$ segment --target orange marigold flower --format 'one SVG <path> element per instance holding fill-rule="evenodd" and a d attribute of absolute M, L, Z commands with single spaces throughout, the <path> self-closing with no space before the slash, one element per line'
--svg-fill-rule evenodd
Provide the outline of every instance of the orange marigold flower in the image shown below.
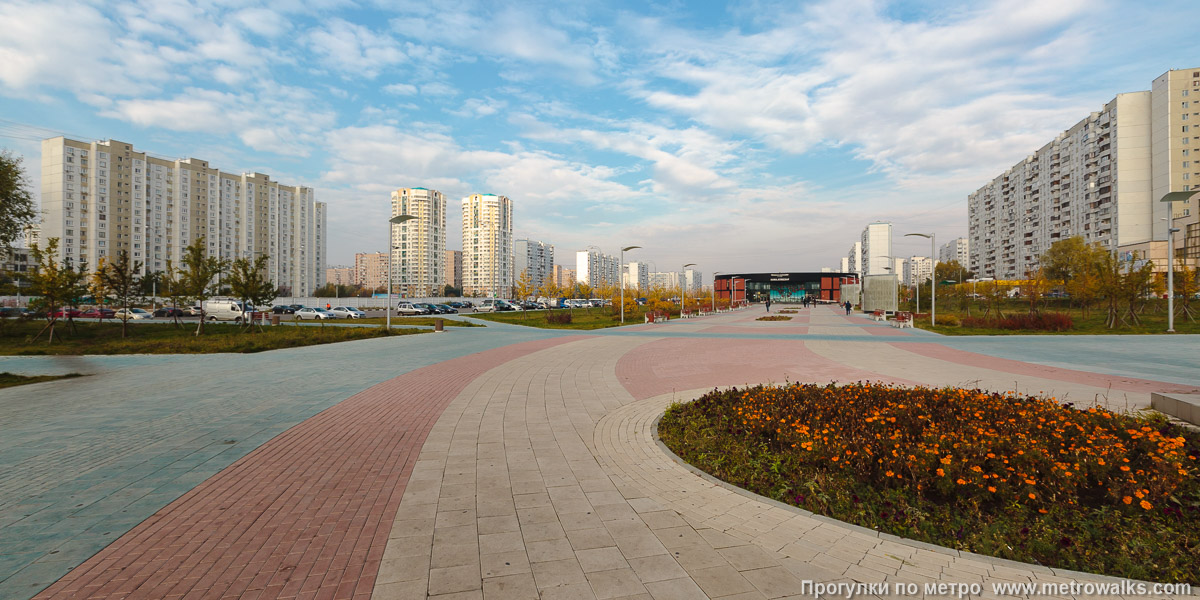
<path fill-rule="evenodd" d="M 1144 509 L 1146 510 L 1150 510 L 1152 508 L 1152 504 L 1147 501 L 1144 500 L 1140 502 L 1140 506 Z"/>
<path fill-rule="evenodd" d="M 1127 505 L 1132 503 L 1132 497 L 1128 496 L 1124 496 L 1122 500 Z"/>
<path fill-rule="evenodd" d="M 936 472 L 938 476 L 944 476 L 944 470 L 940 468 L 936 470 Z"/>
<path fill-rule="evenodd" d="M 1028 496 L 1031 499 L 1036 499 L 1036 495 L 1033 493 L 1029 493 Z"/>
<path fill-rule="evenodd" d="M 993 486 L 988 486 L 988 488 L 987 488 L 989 492 L 996 492 L 996 488 Z"/>
<path fill-rule="evenodd" d="M 959 485 L 963 485 L 967 484 L 967 481 L 961 478 L 959 478 L 956 483 Z"/>

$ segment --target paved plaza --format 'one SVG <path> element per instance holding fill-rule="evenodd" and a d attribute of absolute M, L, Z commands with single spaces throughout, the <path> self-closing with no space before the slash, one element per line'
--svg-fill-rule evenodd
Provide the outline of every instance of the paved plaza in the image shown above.
<path fill-rule="evenodd" d="M 781 598 L 802 595 L 802 582 L 956 583 L 1110 581 L 1103 578 L 950 551 L 843 524 L 730 488 L 679 463 L 654 439 L 654 422 L 670 402 L 690 400 L 715 387 L 760 383 L 857 381 L 966 386 L 1051 395 L 1081 406 L 1097 404 L 1118 410 L 1147 408 L 1153 392 L 1199 393 L 1198 336 L 1030 336 L 951 338 L 818 308 L 803 309 L 788 322 L 756 322 L 763 309 L 590 332 L 544 330 L 490 323 L 488 328 L 449 328 L 446 332 L 241 355 L 77 357 L 0 357 L 0 370 L 31 374 L 80 372 L 89 376 L 0 390 L 0 599 L 31 598 Z"/>

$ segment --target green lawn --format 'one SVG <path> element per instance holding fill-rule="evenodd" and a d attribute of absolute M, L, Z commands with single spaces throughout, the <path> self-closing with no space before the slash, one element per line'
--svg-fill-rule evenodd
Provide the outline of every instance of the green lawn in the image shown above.
<path fill-rule="evenodd" d="M 1069 314 L 1075 326 L 1070 330 L 1060 332 L 1033 330 L 1012 330 L 991 328 L 956 326 L 945 326 L 943 316 L 952 316 L 960 319 L 967 314 L 957 302 L 944 304 L 939 297 L 937 314 L 938 325 L 931 328 L 928 316 L 928 304 L 923 302 L 924 316 L 915 320 L 915 326 L 942 334 L 959 336 L 972 335 L 1108 335 L 1159 334 L 1166 333 L 1167 324 L 1166 301 L 1150 301 L 1138 316 L 1141 322 L 1122 324 L 1110 329 L 1106 324 L 1107 310 L 1100 306 L 1094 307 L 1085 315 L 1081 308 L 1071 306 L 1064 300 L 1052 300 L 1042 311 Z M 1186 316 L 1177 313 L 1174 322 L 1175 332 L 1183 334 L 1200 334 L 1200 312 L 1198 312 L 1198 321 L 1189 321 Z M 1004 314 L 1008 316 L 1030 312 L 1028 303 L 1014 300 L 1005 303 L 1002 308 Z M 970 315 L 977 317 L 984 316 L 983 305 L 971 304 Z M 1194 311 L 1200 311 L 1200 301 L 1192 306 Z M 901 310 L 911 310 L 912 306 L 908 305 Z"/>
<path fill-rule="evenodd" d="M 68 378 L 80 377 L 82 375 L 75 373 L 60 375 L 24 376 L 6 372 L 0 372 L 0 388 L 4 388 Z"/>
<path fill-rule="evenodd" d="M 196 322 L 186 322 L 179 328 L 173 324 L 143 323 L 129 326 L 129 338 L 121 339 L 121 322 L 76 322 L 73 327 L 65 320 L 56 324 L 54 342 L 49 344 L 45 333 L 34 342 L 33 338 L 47 323 L 42 320 L 27 321 L 0 321 L 0 355 L 152 354 L 231 353 L 244 353 L 382 337 L 389 334 L 383 327 L 304 327 L 270 326 L 247 329 L 231 324 L 206 324 L 203 335 L 195 337 Z M 392 328 L 391 335 L 405 335 L 429 332 L 421 329 Z"/>
<path fill-rule="evenodd" d="M 558 309 L 551 311 L 521 311 L 494 313 L 467 313 L 466 316 L 483 320 L 542 328 L 557 329 L 590 330 L 620 326 L 620 316 L 612 314 L 612 308 L 593 308 L 591 309 Z M 643 312 L 627 312 L 625 316 L 626 325 L 644 323 Z M 572 323 L 550 323 L 547 316 L 571 314 Z"/>

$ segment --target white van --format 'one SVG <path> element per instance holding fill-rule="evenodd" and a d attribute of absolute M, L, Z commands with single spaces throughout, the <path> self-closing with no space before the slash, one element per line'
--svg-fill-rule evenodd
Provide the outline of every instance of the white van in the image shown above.
<path fill-rule="evenodd" d="M 253 310 L 252 306 L 244 308 L 240 301 L 226 298 L 218 298 L 209 300 L 203 303 L 206 319 L 210 321 L 225 320 L 231 320 L 237 322 L 249 318 L 249 313 Z"/>

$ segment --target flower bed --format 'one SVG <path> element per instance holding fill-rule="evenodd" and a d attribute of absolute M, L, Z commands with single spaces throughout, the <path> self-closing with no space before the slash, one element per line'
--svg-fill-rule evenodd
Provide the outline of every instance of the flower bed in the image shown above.
<path fill-rule="evenodd" d="M 1074 324 L 1070 315 L 1063 313 L 1039 313 L 1035 314 L 1023 313 L 998 318 L 962 317 L 961 325 L 968 327 L 1013 330 L 1066 331 L 1073 329 Z M 952 323 L 947 321 L 942 324 L 949 325 Z"/>
<path fill-rule="evenodd" d="M 1197 476 L 1200 436 L 1161 420 L 1118 414 L 1095 408 L 1079 410 L 1050 399 L 958 389 L 904 388 L 873 384 L 815 386 L 798 384 L 785 387 L 759 387 L 712 392 L 692 403 L 672 406 L 659 424 L 662 440 L 683 459 L 723 480 L 763 495 L 854 524 L 952 548 L 1049 566 L 1161 581 L 1200 583 L 1200 481 Z"/>
<path fill-rule="evenodd" d="M 779 315 L 780 316 L 765 316 L 757 318 L 756 321 L 790 321 L 792 317 Z"/>
<path fill-rule="evenodd" d="M 787 309 L 783 310 L 780 310 L 779 313 L 782 314 L 797 314 L 798 312 L 797 310 L 791 309 Z"/>

